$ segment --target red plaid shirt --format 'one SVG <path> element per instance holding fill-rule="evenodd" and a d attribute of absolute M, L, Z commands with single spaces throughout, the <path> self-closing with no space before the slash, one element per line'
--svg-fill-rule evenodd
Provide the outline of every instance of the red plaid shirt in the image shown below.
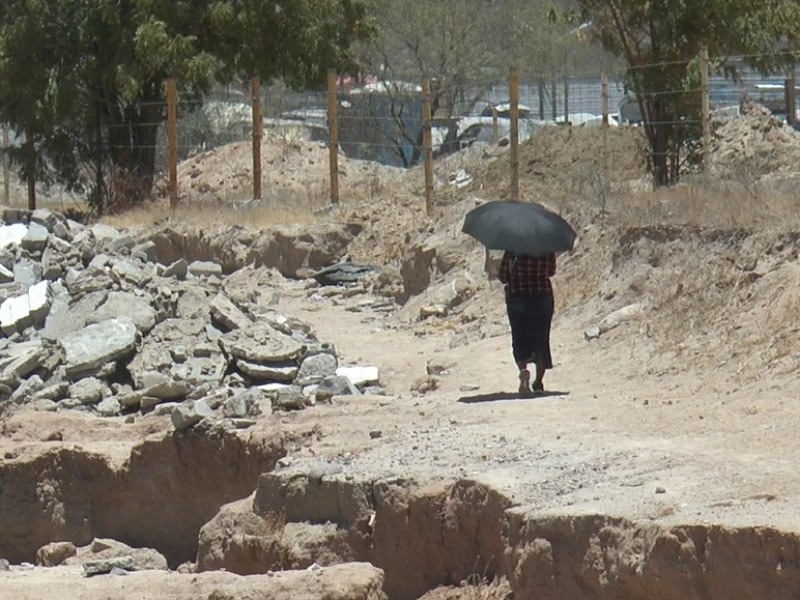
<path fill-rule="evenodd" d="M 545 293 L 553 294 L 550 279 L 556 272 L 556 263 L 555 254 L 551 253 L 543 256 L 536 256 L 516 255 L 510 252 L 505 252 L 502 258 L 498 276 L 500 281 L 505 284 L 506 293 L 524 295 L 528 294 Z"/>

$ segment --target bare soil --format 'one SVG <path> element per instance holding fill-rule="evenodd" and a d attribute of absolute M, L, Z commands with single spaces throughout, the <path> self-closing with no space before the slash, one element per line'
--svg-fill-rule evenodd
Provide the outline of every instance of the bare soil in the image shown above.
<path fill-rule="evenodd" d="M 248 435 L 254 440 L 289 439 L 288 458 L 343 463 L 355 479 L 392 475 L 424 482 L 472 481 L 496 491 L 529 518 L 574 518 L 572 535 L 579 540 L 581 518 L 598 515 L 670 532 L 676 528 L 775 529 L 790 547 L 797 542 L 800 496 L 797 385 L 800 331 L 796 324 L 800 287 L 797 236 L 786 221 L 755 226 L 681 225 L 680 202 L 692 202 L 693 189 L 672 196 L 670 218 L 632 225 L 628 208 L 649 202 L 643 165 L 633 150 L 641 141 L 638 130 L 615 130 L 604 140 L 599 130 L 555 130 L 521 148 L 523 196 L 562 209 L 582 234 L 575 252 L 561 257 L 554 281 L 557 305 L 552 338 L 555 367 L 546 379 L 546 396 L 519 399 L 500 285 L 484 273 L 484 250 L 459 232 L 461 219 L 477 198 L 503 197 L 508 193 L 507 153 L 501 148 L 477 147 L 438 163 L 436 214 L 425 215 L 421 171 L 404 172 L 343 160 L 346 179 L 340 208 L 313 219 L 362 222 L 366 229 L 349 248 L 352 260 L 380 265 L 387 274 L 355 294 L 309 287 L 306 282 L 281 279 L 257 292 L 278 300 L 276 309 L 310 323 L 320 338 L 334 342 L 342 363 L 378 365 L 388 396 L 337 397 L 330 403 L 260 421 Z M 155 477 L 166 477 L 170 448 L 168 419 L 86 420 L 78 416 L 17 413 L 2 425 L 0 456 L 13 461 L 58 449 L 77 448 L 111 457 L 121 465 L 142 440 L 159 440 L 153 463 Z M 297 204 L 305 215 L 323 205 L 327 166 L 324 151 L 299 144 L 269 153 L 277 178 L 267 180 L 270 201 L 285 211 Z M 493 586 L 458 583 L 416 595 L 426 600 L 491 599 L 538 590 L 542 598 L 647 598 L 647 588 L 567 585 L 560 591 L 534 587 L 521 571 Z M 232 146 L 182 165 L 183 199 L 190 204 L 215 192 L 222 203 L 242 192 L 228 184 L 246 170 L 247 154 Z M 438 261 L 415 276 L 429 279 L 423 290 L 392 311 L 375 308 L 377 301 L 402 286 L 403 269 L 421 269 L 413 251 L 428 246 L 436 247 Z M 18 600 L 50 597 L 41 590 L 66 585 L 39 569 L 0 575 L 0 589 L 9 584 Z M 759 573 L 762 597 L 789 598 L 797 592 L 798 556 L 787 548 L 776 579 Z M 593 340 L 583 333 L 614 310 L 639 302 L 644 312 Z M 122 592 L 112 578 L 96 597 L 174 597 L 152 595 L 162 584 L 155 575 L 151 583 Z M 664 583 L 682 582 L 682 554 L 676 550 L 657 575 Z M 213 496 L 219 504 L 247 496 L 255 487 L 256 472 L 239 480 L 233 493 Z M 705 596 L 700 582 L 691 593 L 676 583 L 676 597 L 721 598 L 734 591 L 718 586 Z M 475 180 L 461 190 L 447 184 L 450 173 L 464 167 Z M 452 298 L 443 316 L 421 317 L 423 307 L 442 303 L 443 297 Z M 731 564 L 717 574 L 735 587 L 742 565 Z M 751 204 L 742 214 L 768 214 L 746 195 L 727 199 Z M 191 527 L 197 527 L 210 509 L 192 511 Z M 598 148 L 610 147 L 611 164 L 598 162 Z M 202 496 L 203 479 L 191 480 L 191 492 Z M 231 176 L 221 174 L 215 161 L 233 165 Z M 757 535 L 740 554 L 759 551 Z M 168 489 L 146 498 L 167 502 Z M 719 164 L 731 164 L 731 142 Z M 446 291 L 466 289 L 456 302 Z M 794 146 L 800 147 L 794 134 L 781 133 Z M 603 534 L 589 546 L 604 548 Z M 93 502 L 98 498 L 90 490 L 82 501 Z M 597 580 L 610 576 L 597 566 Z M 642 214 L 662 216 L 661 207 Z M 479 577 L 486 565 L 474 565 Z"/>

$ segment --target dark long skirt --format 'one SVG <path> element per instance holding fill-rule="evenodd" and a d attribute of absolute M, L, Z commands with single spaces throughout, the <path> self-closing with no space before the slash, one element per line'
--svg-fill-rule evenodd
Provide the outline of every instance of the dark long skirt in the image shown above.
<path fill-rule="evenodd" d="M 510 295 L 506 296 L 506 307 L 511 328 L 513 357 L 516 363 L 536 363 L 541 360 L 545 369 L 553 368 L 550 346 L 550 333 L 552 318 L 554 310 L 554 302 L 552 294 Z"/>

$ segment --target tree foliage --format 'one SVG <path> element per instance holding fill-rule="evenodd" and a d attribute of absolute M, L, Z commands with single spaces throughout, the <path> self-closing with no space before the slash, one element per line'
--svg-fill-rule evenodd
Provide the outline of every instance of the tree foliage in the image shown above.
<path fill-rule="evenodd" d="M 723 68 L 725 57 L 736 54 L 745 56 L 745 60 L 764 70 L 776 69 L 782 55 L 772 52 L 780 40 L 790 41 L 798 23 L 798 3 L 788 0 L 579 0 L 584 19 L 590 23 L 595 36 L 607 50 L 624 59 L 627 65 L 626 86 L 639 102 L 651 151 L 650 162 L 655 185 L 665 185 L 674 182 L 678 177 L 682 151 L 687 141 L 697 136 L 701 102 L 698 58 L 703 47 L 718 60 L 714 67 Z"/>
<path fill-rule="evenodd" d="M 47 154 L 49 165 L 58 167 L 57 176 L 77 189 L 83 182 L 78 169 L 78 158 L 95 164 L 95 192 L 102 186 L 102 165 L 110 162 L 116 171 L 126 173 L 142 184 L 141 195 L 149 193 L 154 173 L 157 130 L 166 117 L 165 80 L 175 76 L 182 99 L 196 100 L 206 95 L 215 83 L 227 84 L 259 75 L 264 83 L 279 77 L 296 86 L 322 85 L 327 68 L 351 68 L 352 61 L 348 52 L 351 42 L 369 37 L 373 30 L 361 0 L 3 0 L 0 4 L 0 119 L 26 134 L 24 171 L 31 177 L 37 161 Z"/>

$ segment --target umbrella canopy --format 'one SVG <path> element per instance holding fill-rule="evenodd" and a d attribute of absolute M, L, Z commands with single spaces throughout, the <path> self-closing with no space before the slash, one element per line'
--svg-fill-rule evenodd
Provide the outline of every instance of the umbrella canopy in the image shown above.
<path fill-rule="evenodd" d="M 516 201 L 492 201 L 479 206 L 467 213 L 461 230 L 484 244 L 488 249 L 513 251 L 518 254 L 537 256 L 554 252 L 567 251 L 573 248 L 576 232 L 561 216 L 536 203 Z"/>

